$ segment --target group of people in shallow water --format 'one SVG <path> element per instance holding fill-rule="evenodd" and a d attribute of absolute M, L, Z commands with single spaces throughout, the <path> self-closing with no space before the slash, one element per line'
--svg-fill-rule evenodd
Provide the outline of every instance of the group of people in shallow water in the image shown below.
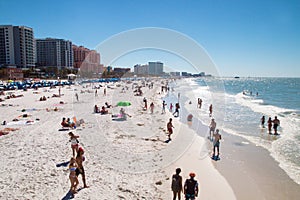
<path fill-rule="evenodd" d="M 270 116 L 267 122 L 268 128 L 268 133 L 271 134 L 272 134 L 272 128 L 273 126 L 274 134 L 275 135 L 279 135 L 278 132 L 278 128 L 280 124 L 280 120 L 277 117 L 276 115 L 273 121 L 271 117 Z M 265 116 L 262 116 L 261 121 L 261 127 L 264 128 L 265 126 Z"/>
<path fill-rule="evenodd" d="M 70 187 L 70 191 L 73 195 L 77 193 L 77 188 L 79 184 L 78 176 L 81 174 L 82 175 L 83 187 L 86 188 L 88 187 L 86 183 L 84 167 L 83 166 L 83 162 L 85 161 L 84 150 L 80 145 L 79 147 L 79 143 L 78 138 L 80 137 L 76 135 L 72 132 L 69 132 L 68 134 L 70 138 L 72 152 L 73 156 L 71 158 L 69 162 L 69 178 L 71 186 Z M 77 154 L 75 158 L 75 153 Z"/>
<path fill-rule="evenodd" d="M 173 193 L 173 200 L 176 200 L 177 196 L 179 200 L 181 199 L 182 192 L 184 195 L 186 200 L 194 200 L 198 195 L 199 190 L 198 186 L 198 182 L 195 179 L 196 174 L 193 172 L 192 171 L 189 175 L 189 178 L 185 180 L 184 185 L 183 183 L 182 176 L 180 176 L 181 170 L 180 168 L 177 168 L 175 172 L 172 176 L 171 188 Z"/>

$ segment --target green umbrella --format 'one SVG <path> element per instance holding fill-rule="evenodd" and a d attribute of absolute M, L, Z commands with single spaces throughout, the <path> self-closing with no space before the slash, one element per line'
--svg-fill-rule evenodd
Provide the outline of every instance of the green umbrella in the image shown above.
<path fill-rule="evenodd" d="M 132 104 L 129 102 L 125 101 L 121 101 L 117 103 L 117 106 L 129 106 Z"/>

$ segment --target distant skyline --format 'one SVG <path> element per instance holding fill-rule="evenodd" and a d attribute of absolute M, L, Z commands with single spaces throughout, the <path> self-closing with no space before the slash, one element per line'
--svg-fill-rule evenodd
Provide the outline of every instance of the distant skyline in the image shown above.
<path fill-rule="evenodd" d="M 91 1 L 60 1 L 56 0 L 48 1 L 33 0 L 29 1 L 13 0 L 0 0 L 0 25 L 24 25 L 34 29 L 35 38 L 43 38 L 50 37 L 70 40 L 77 45 L 82 45 L 93 50 L 98 45 L 115 34 L 133 29 L 147 27 L 154 27 L 170 29 L 181 33 L 191 38 L 204 48 L 216 65 L 218 73 L 213 75 L 228 76 L 236 76 L 293 77 L 300 77 L 300 1 L 295 0 L 268 0 L 264 1 L 254 0 L 230 0 L 226 1 L 218 0 L 211 1 L 207 0 L 187 0 L 161 1 L 157 0 L 147 1 L 134 0 Z M 125 66 L 131 67 L 135 64 L 143 64 L 149 61 L 162 61 L 164 65 L 180 71 L 190 71 L 191 67 L 186 61 L 167 52 L 147 49 L 129 53 L 114 61 L 113 66 Z"/>

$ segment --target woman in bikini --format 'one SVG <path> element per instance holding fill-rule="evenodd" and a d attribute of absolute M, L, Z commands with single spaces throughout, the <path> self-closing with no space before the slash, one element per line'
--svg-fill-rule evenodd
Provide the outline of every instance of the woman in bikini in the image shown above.
<path fill-rule="evenodd" d="M 72 151 L 73 152 L 73 156 L 75 156 L 75 150 L 77 154 L 78 151 L 79 143 L 78 139 L 80 137 L 76 135 L 75 135 L 71 132 L 69 132 L 70 139 Z"/>
<path fill-rule="evenodd" d="M 78 178 L 76 175 L 76 170 L 78 167 L 78 165 L 77 165 L 75 157 L 72 157 L 70 161 L 69 168 L 70 172 L 69 177 L 71 185 L 70 190 L 73 194 L 77 193 L 76 189 L 79 183 Z"/>

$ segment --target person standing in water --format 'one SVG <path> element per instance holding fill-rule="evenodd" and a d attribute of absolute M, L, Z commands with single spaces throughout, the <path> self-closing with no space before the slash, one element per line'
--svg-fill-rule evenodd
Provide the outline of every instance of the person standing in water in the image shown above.
<path fill-rule="evenodd" d="M 214 132 L 215 132 L 216 124 L 215 120 L 214 119 L 213 117 L 209 126 L 210 130 L 209 131 L 209 139 L 212 140 Z"/>
<path fill-rule="evenodd" d="M 264 128 L 265 120 L 265 116 L 262 116 L 261 121 L 261 127 Z"/>
<path fill-rule="evenodd" d="M 210 104 L 209 109 L 209 116 L 211 117 L 212 116 L 213 108 L 212 104 Z"/>
<path fill-rule="evenodd" d="M 273 134 L 271 132 L 272 126 L 272 122 L 273 122 L 271 118 L 270 116 L 267 123 L 268 123 L 268 133 L 271 134 Z"/>
<path fill-rule="evenodd" d="M 278 135 L 278 134 L 277 130 L 279 125 L 280 125 L 280 121 L 278 119 L 276 115 L 275 118 L 273 121 L 273 123 L 274 135 Z"/>

